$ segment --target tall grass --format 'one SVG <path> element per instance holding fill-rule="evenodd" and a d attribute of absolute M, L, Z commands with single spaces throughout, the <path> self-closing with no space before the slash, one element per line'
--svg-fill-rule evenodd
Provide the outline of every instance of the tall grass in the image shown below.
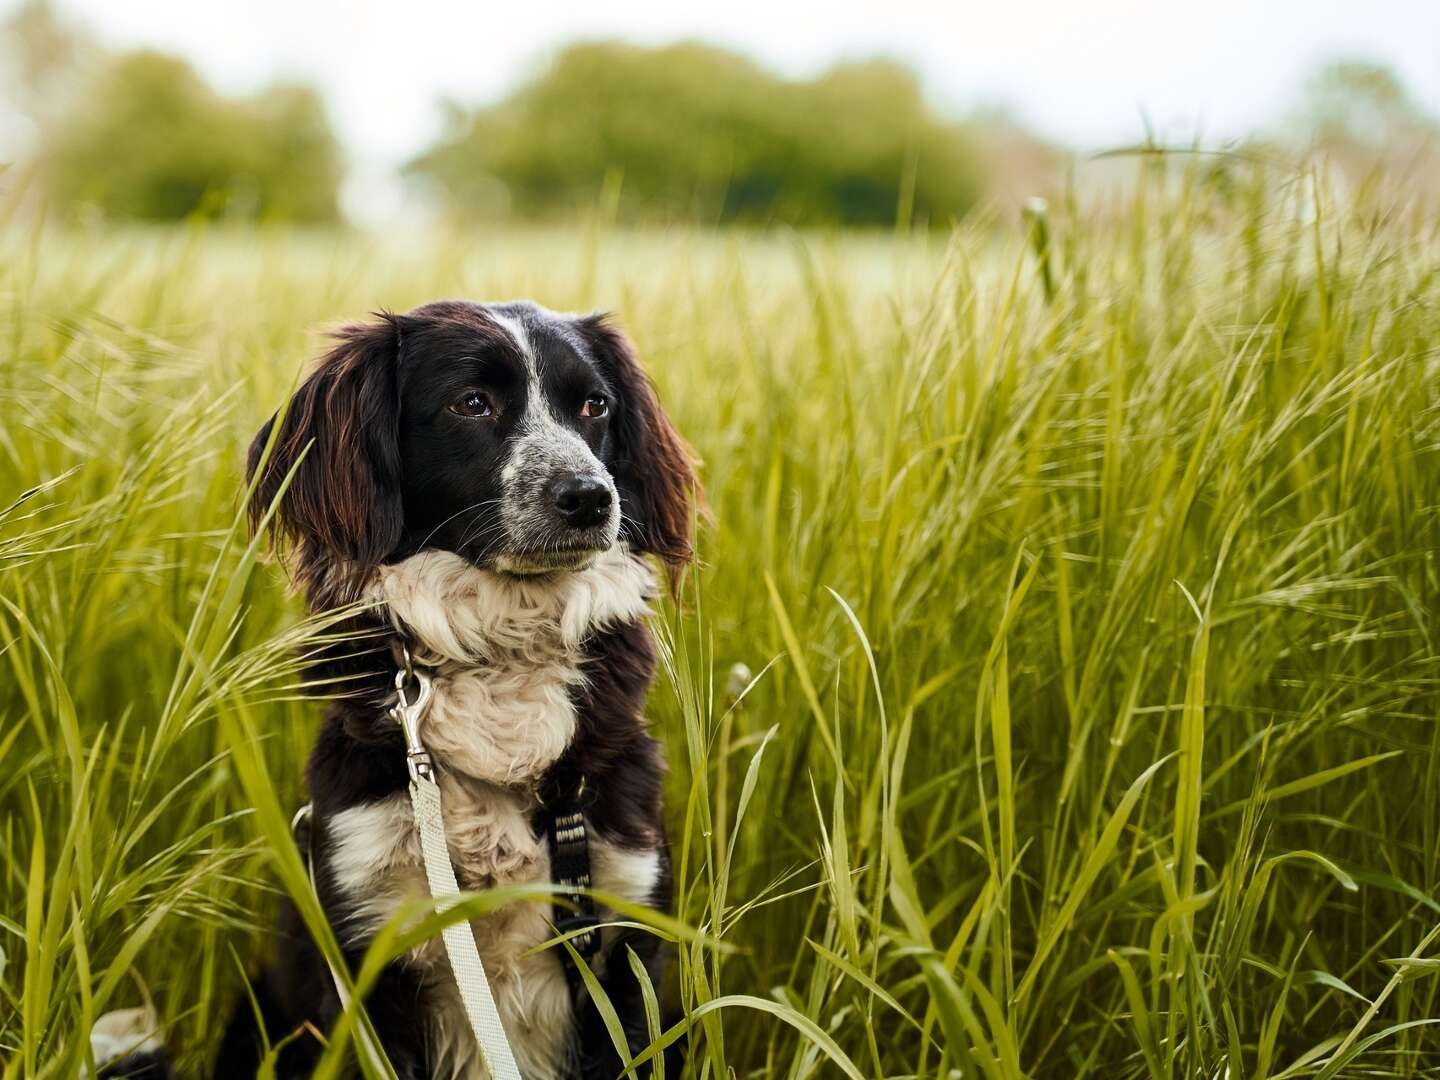
<path fill-rule="evenodd" d="M 689 1025 L 691 1076 L 1054 1077 L 1423 1076 L 1440 1069 L 1440 564 L 1440 245 L 1432 219 L 1326 193 L 1311 177 L 1159 161 L 1113 207 L 909 239 L 733 233 L 501 232 L 387 241 L 286 232 L 62 233 L 9 226 L 0 249 L 0 833 L 0 1053 L 4 1077 L 75 1076 L 99 1012 L 152 999 L 188 1069 L 198 1069 L 258 960 L 276 889 L 304 887 L 282 833 L 318 709 L 301 695 L 294 648 L 315 633 L 237 525 L 241 447 L 286 391 L 325 323 L 442 296 L 532 296 L 554 307 L 618 309 L 700 457 L 713 520 L 681 602 L 657 614 L 666 667 L 651 708 L 673 763 L 669 802 L 683 933 L 671 996 Z"/>

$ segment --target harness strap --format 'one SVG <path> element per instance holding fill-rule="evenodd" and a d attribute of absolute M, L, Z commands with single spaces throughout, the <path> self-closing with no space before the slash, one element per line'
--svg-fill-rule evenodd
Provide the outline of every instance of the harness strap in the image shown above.
<path fill-rule="evenodd" d="M 588 965 L 601 948 L 601 938 L 595 902 L 588 892 L 592 885 L 589 839 L 583 811 L 586 800 L 585 782 L 567 755 L 554 767 L 547 786 L 551 792 L 544 802 L 544 821 L 549 843 L 552 881 L 566 891 L 562 896 L 566 905 L 552 905 L 552 922 L 559 935 L 575 934 L 568 941 L 583 962 Z M 578 1000 L 584 992 L 584 983 L 570 950 L 562 950 L 561 957 L 573 999 Z"/>

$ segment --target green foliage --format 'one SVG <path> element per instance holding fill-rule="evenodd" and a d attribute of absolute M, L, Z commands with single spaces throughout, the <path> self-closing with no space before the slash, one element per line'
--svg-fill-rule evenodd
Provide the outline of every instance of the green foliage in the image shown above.
<path fill-rule="evenodd" d="M 623 219 L 890 225 L 900 216 L 944 226 L 966 213 L 976 198 L 981 173 L 963 130 L 934 118 L 909 70 L 882 60 L 838 65 L 812 82 L 779 79 L 738 54 L 694 43 L 655 48 L 593 42 L 565 48 L 543 72 L 495 107 L 466 112 L 453 108 L 449 134 L 408 168 L 433 183 L 451 206 L 465 214 L 490 215 L 510 210 L 524 217 L 569 216 L 592 205 L 618 183 L 618 212 Z"/>
<path fill-rule="evenodd" d="M 294 647 L 324 631 L 301 623 L 274 567 L 257 567 L 236 524 L 242 447 L 316 346 L 316 324 L 447 295 L 531 295 L 560 309 L 619 308 L 680 427 L 698 448 L 714 520 L 681 601 L 656 616 L 667 656 L 650 712 L 673 762 L 668 798 L 678 892 L 678 1022 L 650 1015 L 656 1047 L 689 1032 L 691 1075 L 1046 1078 L 1432 1077 L 1440 1067 L 1440 903 L 1440 568 L 1440 370 L 1436 224 L 1383 206 L 1334 204 L 1303 178 L 1152 158 L 1131 202 L 1106 214 L 1041 212 L 1001 237 L 967 227 L 950 238 L 716 236 L 713 232 L 460 232 L 387 244 L 286 233 L 4 234 L 0 254 L 0 558 L 0 1073 L 77 1076 L 92 1016 L 151 994 L 193 1076 L 258 959 L 275 888 L 304 893 L 303 874 L 284 833 L 318 707 L 297 699 Z M 1042 215 L 1050 286 L 1034 266 Z M 396 949 L 435 926 L 397 927 Z"/>
<path fill-rule="evenodd" d="M 304 222 L 334 221 L 342 160 L 319 97 L 309 88 L 292 85 L 275 86 L 249 99 L 235 100 L 219 97 L 183 59 L 144 50 L 120 56 L 108 63 L 89 90 L 49 126 L 42 152 L 43 173 L 49 193 L 62 207 L 91 206 L 111 217 L 153 221 L 176 220 L 196 214 Z"/>

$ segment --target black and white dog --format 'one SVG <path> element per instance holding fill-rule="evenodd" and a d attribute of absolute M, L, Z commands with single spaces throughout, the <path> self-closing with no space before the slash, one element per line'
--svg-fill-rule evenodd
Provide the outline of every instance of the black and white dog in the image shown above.
<path fill-rule="evenodd" d="M 643 718 L 656 658 L 644 618 L 660 587 L 647 556 L 656 556 L 672 579 L 690 559 L 694 473 L 688 451 L 668 420 L 627 339 L 602 316 L 562 316 L 530 303 L 484 304 L 448 300 L 346 327 L 286 408 L 261 429 L 250 450 L 253 522 L 277 507 L 270 529 L 313 610 L 327 611 L 369 600 L 369 640 L 331 649 L 319 662 L 320 673 L 347 691 L 330 705 L 307 768 L 313 811 L 309 839 L 319 897 L 352 963 L 403 901 L 427 894 L 409 796 L 405 744 L 387 709 L 395 701 L 396 643 L 402 641 L 433 676 L 434 695 L 420 732 L 437 765 L 450 856 L 462 889 L 553 880 L 544 814 L 556 798 L 579 799 L 586 826 L 590 875 L 597 891 L 663 910 L 670 904 L 669 863 L 661 813 L 662 755 Z M 619 1075 L 620 1062 L 598 1011 L 572 977 L 563 948 L 531 949 L 553 937 L 562 908 L 525 901 L 473 921 L 471 928 L 525 1080 Z M 475 1046 L 443 948 L 438 938 L 392 965 L 366 1003 L 382 1043 L 401 1077 L 479 1076 Z M 254 987 L 270 1043 L 301 1031 L 280 1053 L 279 1076 L 308 1076 L 340 1006 L 329 972 L 292 910 L 284 919 L 275 961 Z M 649 1042 L 644 1000 L 627 952 L 633 949 L 658 988 L 664 959 L 654 935 L 605 928 L 592 963 L 635 1049 Z M 263 1041 L 247 1001 L 221 1044 L 216 1075 L 253 1075 Z"/>

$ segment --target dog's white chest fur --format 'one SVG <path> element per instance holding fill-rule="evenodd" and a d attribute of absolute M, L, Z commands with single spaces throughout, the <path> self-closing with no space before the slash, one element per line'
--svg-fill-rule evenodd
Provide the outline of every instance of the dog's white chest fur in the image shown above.
<path fill-rule="evenodd" d="M 435 668 L 433 700 L 421 727 L 422 738 L 438 762 L 447 840 L 462 889 L 550 881 L 548 843 L 532 831 L 533 786 L 569 745 L 577 724 L 570 693 L 582 680 L 582 643 L 590 632 L 643 617 L 656 585 L 650 567 L 617 546 L 586 570 L 542 579 L 517 579 L 483 571 L 450 553 L 426 552 L 381 570 L 371 590 L 416 645 L 419 660 Z M 538 1080 L 562 1074 L 570 1012 L 568 987 L 557 952 L 525 953 L 552 936 L 549 904 L 511 904 L 471 925 L 522 1075 Z M 352 939 L 366 939 L 388 920 L 402 900 L 427 893 L 408 796 L 402 795 L 350 808 L 330 818 L 331 865 L 338 886 L 357 908 L 355 919 L 339 930 Z M 438 937 L 410 958 L 434 977 L 434 1037 L 443 1068 L 454 1077 L 478 1075 L 473 1043 Z M 642 903 L 652 894 L 659 872 L 659 853 L 622 850 L 591 834 L 592 876 L 596 889 Z"/>

